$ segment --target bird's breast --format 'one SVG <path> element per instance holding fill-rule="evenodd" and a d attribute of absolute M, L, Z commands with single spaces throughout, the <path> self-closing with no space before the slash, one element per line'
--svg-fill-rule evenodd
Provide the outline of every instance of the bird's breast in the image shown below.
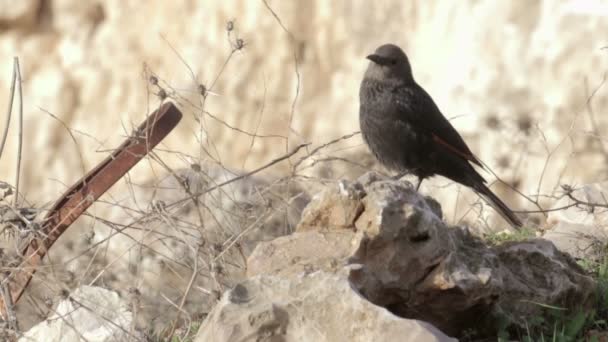
<path fill-rule="evenodd" d="M 424 132 L 417 129 L 409 108 L 403 106 L 401 102 L 408 102 L 407 98 L 395 98 L 400 95 L 388 88 L 375 84 L 370 84 L 361 88 L 360 119 L 360 126 L 363 138 L 379 162 L 389 169 L 404 171 L 412 170 L 430 159 L 429 138 Z"/>

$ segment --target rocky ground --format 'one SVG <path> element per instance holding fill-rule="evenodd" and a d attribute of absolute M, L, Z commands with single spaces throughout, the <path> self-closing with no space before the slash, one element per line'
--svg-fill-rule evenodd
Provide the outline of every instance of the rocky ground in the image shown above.
<path fill-rule="evenodd" d="M 119 295 L 99 287 L 109 288 L 120 293 L 118 284 L 133 282 L 124 278 L 111 283 L 96 283 L 97 287 L 79 287 L 55 309 L 52 317 L 28 331 L 23 339 L 47 336 L 75 328 L 83 336 L 106 336 L 104 340 L 139 339 L 171 333 L 196 335 L 195 341 L 226 341 L 245 340 L 274 341 L 422 341 L 479 340 L 509 334 L 514 341 L 523 338 L 518 334 L 536 318 L 547 316 L 551 308 L 572 312 L 597 312 L 598 276 L 581 266 L 580 260 L 597 261 L 598 255 L 583 247 L 576 256 L 568 250 L 585 243 L 589 237 L 563 236 L 568 227 L 596 226 L 604 216 L 596 212 L 595 218 L 573 222 L 554 215 L 543 236 L 524 239 L 502 237 L 504 242 L 472 235 L 466 225 L 452 226 L 446 224 L 438 202 L 415 191 L 408 181 L 390 179 L 371 171 L 355 181 L 344 180 L 326 186 L 309 201 L 305 196 L 292 217 L 293 226 L 283 227 L 272 218 L 269 223 L 223 236 L 220 230 L 204 231 L 210 237 L 223 238 L 225 247 L 236 234 L 238 242 L 215 252 L 219 264 L 209 269 L 201 265 L 193 287 L 217 292 L 213 296 L 194 290 L 179 313 L 172 308 L 168 287 L 174 286 L 178 293 L 186 288 L 175 272 L 152 282 L 145 277 L 138 282 L 136 300 L 133 293 Z M 237 185 L 238 200 L 230 203 L 250 203 L 255 196 L 246 190 L 263 184 L 249 181 Z M 88 293 L 84 310 L 78 308 L 84 293 Z M 264 217 L 262 207 L 255 207 L 255 218 Z M 174 247 L 163 251 L 155 248 L 155 253 L 178 253 Z M 593 199 L 580 191 L 572 194 L 589 201 Z M 182 210 L 166 217 L 188 217 Z M 563 216 L 580 211 L 573 205 Z M 99 317 L 118 323 L 109 325 L 99 321 Z M 108 272 L 124 273 L 106 264 Z M 164 271 L 148 269 L 141 275 Z M 210 256 L 201 253 L 199 257 L 202 262 Z M 92 315 L 98 318 L 83 318 L 78 315 Z M 160 330 L 152 333 L 150 323 Z M 592 188 L 596 193 L 602 189 L 599 185 Z M 596 244 L 606 240 L 596 236 Z M 187 267 L 182 276 L 188 280 Z M 183 243 L 184 249 L 195 244 Z M 68 318 L 56 319 L 64 313 Z M 177 314 L 183 319 L 173 321 Z"/>

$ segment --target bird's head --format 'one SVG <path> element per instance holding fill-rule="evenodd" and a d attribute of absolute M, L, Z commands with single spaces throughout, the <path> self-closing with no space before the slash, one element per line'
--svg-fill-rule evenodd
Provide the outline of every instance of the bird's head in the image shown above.
<path fill-rule="evenodd" d="M 364 76 L 369 79 L 399 81 L 408 82 L 413 80 L 411 67 L 407 56 L 398 46 L 391 44 L 385 44 L 376 49 L 373 54 L 366 56 L 371 61 Z"/>

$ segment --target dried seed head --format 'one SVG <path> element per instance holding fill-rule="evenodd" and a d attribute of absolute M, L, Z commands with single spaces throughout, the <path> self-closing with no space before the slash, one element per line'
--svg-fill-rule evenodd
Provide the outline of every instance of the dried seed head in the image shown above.
<path fill-rule="evenodd" d="M 494 114 L 487 116 L 485 120 L 485 124 L 489 129 L 494 130 L 499 129 L 500 127 L 500 121 L 498 117 Z"/>
<path fill-rule="evenodd" d="M 215 272 L 216 275 L 222 275 L 224 269 L 222 265 L 214 262 L 213 264 L 212 262 L 212 271 Z"/>
<path fill-rule="evenodd" d="M 141 295 L 141 293 L 138 288 L 134 287 L 131 287 L 128 289 L 128 293 L 133 296 L 136 297 L 142 296 Z"/>
<path fill-rule="evenodd" d="M 161 100 L 165 100 L 168 96 L 165 90 L 161 88 L 158 93 L 157 95 Z"/>
<path fill-rule="evenodd" d="M 207 94 L 207 89 L 205 85 L 203 84 L 199 84 L 198 88 L 199 94 L 203 96 L 204 98 Z"/>
<path fill-rule="evenodd" d="M 164 201 L 160 200 L 156 200 L 152 201 L 152 207 L 155 211 L 160 212 L 164 212 L 166 208 L 166 204 Z"/>
<path fill-rule="evenodd" d="M 149 83 L 153 85 L 157 85 L 158 83 L 158 78 L 156 76 L 152 75 L 149 78 Z"/>
<path fill-rule="evenodd" d="M 510 160 L 509 155 L 502 155 L 498 160 L 498 165 L 499 167 L 504 169 L 508 168 L 510 164 Z"/>
<path fill-rule="evenodd" d="M 66 289 L 61 289 L 59 295 L 62 299 L 67 299 L 70 295 L 69 291 Z"/>
<path fill-rule="evenodd" d="M 529 134 L 533 127 L 533 122 L 532 118 L 528 115 L 525 114 L 518 117 L 517 121 L 517 125 L 520 131 L 521 131 L 526 134 Z"/>
<path fill-rule="evenodd" d="M 50 297 L 46 297 L 43 302 L 44 304 L 47 308 L 51 308 L 53 305 L 53 301 Z"/>
<path fill-rule="evenodd" d="M 82 241 L 83 241 L 85 245 L 91 245 L 93 242 L 95 236 L 95 232 L 94 230 L 90 230 L 82 235 Z"/>
<path fill-rule="evenodd" d="M 239 37 L 236 41 L 236 44 L 235 49 L 238 50 L 242 50 L 244 48 L 245 44 L 244 40 L 240 38 Z"/>
<path fill-rule="evenodd" d="M 522 180 L 521 178 L 517 178 L 511 181 L 511 186 L 515 188 L 519 188 L 521 186 Z"/>
<path fill-rule="evenodd" d="M 234 22 L 231 20 L 227 22 L 226 27 L 226 31 L 229 32 L 233 31 L 234 29 Z"/>

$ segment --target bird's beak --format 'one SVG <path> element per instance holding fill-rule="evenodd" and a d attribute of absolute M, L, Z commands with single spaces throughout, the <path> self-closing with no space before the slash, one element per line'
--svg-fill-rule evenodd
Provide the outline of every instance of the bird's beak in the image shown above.
<path fill-rule="evenodd" d="M 373 54 L 369 55 L 366 58 L 379 65 L 385 65 L 389 64 L 388 58 L 379 55 Z"/>

